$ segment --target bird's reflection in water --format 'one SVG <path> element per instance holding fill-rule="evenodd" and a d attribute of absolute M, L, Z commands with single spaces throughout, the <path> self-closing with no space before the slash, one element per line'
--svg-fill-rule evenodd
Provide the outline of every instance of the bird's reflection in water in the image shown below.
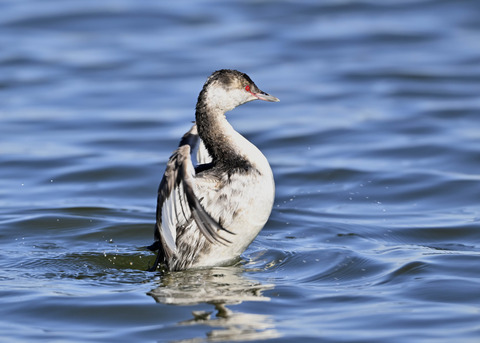
<path fill-rule="evenodd" d="M 241 341 L 277 338 L 279 334 L 275 328 L 272 318 L 267 315 L 243 313 L 230 310 L 227 305 L 239 304 L 245 301 L 269 301 L 270 299 L 261 293 L 266 290 L 272 289 L 274 285 L 266 285 L 250 280 L 243 275 L 245 269 L 239 266 L 231 267 L 218 267 L 207 269 L 176 272 L 166 272 L 162 274 L 159 286 L 148 293 L 159 303 L 181 305 L 194 305 L 204 303 L 210 304 L 214 306 L 215 311 L 192 311 L 192 318 L 179 323 L 179 325 L 207 325 L 215 328 L 208 332 L 206 338 L 188 339 L 187 342 L 216 341 Z"/>

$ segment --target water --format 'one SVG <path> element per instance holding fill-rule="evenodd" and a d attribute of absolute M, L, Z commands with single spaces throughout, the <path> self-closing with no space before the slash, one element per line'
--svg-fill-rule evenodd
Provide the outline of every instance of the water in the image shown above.
<path fill-rule="evenodd" d="M 179 1 L 172 3 L 153 1 L 16 1 L 0 1 L 0 332 L 4 342 L 168 341 L 383 342 L 476 342 L 480 341 L 480 20 L 480 2 L 471 0 L 347 1 Z M 235 266 L 164 274 L 145 272 L 155 256 L 143 248 L 152 241 L 156 191 L 166 160 L 193 119 L 195 100 L 207 75 L 219 68 L 235 68 L 248 73 L 260 88 L 282 99 L 280 103 L 249 103 L 228 115 L 233 125 L 263 151 L 273 167 L 277 188 L 276 202 L 268 224 Z"/>

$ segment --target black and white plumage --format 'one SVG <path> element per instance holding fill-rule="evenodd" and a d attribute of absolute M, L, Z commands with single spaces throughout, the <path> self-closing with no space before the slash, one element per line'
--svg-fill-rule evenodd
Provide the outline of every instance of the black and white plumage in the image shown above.
<path fill-rule="evenodd" d="M 172 155 L 169 160 L 158 190 L 157 209 L 154 242 L 149 248 L 158 252 L 153 271 L 160 262 L 170 270 L 178 270 L 211 266 L 225 264 L 239 256 L 255 238 L 268 219 L 273 205 L 275 188 L 272 172 L 267 159 L 255 146 L 233 129 L 226 119 L 225 113 L 244 103 L 258 99 L 273 102 L 279 101 L 277 98 L 261 91 L 247 75 L 238 71 L 223 69 L 215 72 L 208 78 L 199 95 L 196 108 L 196 120 L 194 125 L 183 137 L 178 148 Z M 197 164 L 193 161 L 196 156 Z"/>

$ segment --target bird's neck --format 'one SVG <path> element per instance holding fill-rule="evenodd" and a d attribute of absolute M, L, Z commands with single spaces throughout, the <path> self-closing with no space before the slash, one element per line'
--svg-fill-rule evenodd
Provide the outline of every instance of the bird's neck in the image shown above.
<path fill-rule="evenodd" d="M 243 150 L 243 145 L 252 145 L 245 138 L 235 131 L 226 118 L 224 110 L 212 106 L 203 101 L 200 95 L 196 110 L 196 122 L 200 138 L 202 139 L 209 153 L 212 157 L 212 161 L 216 166 L 230 170 L 248 170 L 251 166 Z"/>

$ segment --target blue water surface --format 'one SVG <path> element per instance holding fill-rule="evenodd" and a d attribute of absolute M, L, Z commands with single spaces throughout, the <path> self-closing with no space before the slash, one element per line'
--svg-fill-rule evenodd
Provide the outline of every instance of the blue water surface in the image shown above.
<path fill-rule="evenodd" d="M 0 334 L 4 342 L 221 342 L 240 341 L 313 342 L 479 342 L 480 330 L 480 1 L 468 0 L 182 1 L 5 0 L 0 2 L 0 285 Z M 146 272 L 155 256 L 143 247 L 152 243 L 157 189 L 166 161 L 193 120 L 197 96 L 209 73 L 226 67 L 246 71 L 261 89 L 282 99 L 280 103 L 250 102 L 227 115 L 234 127 L 265 152 L 274 172 L 277 190 L 271 219 L 235 266 L 167 273 Z"/>

